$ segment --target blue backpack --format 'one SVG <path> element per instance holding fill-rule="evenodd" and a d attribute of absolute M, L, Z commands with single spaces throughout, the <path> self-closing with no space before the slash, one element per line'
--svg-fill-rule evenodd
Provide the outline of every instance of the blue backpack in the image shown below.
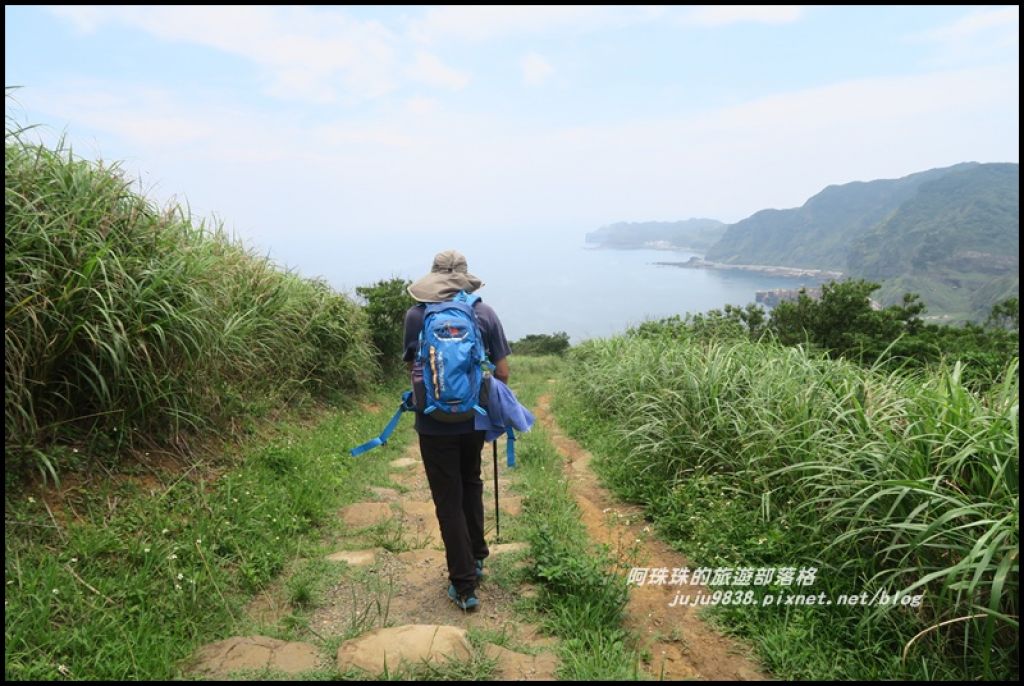
<path fill-rule="evenodd" d="M 349 451 L 353 458 L 386 443 L 398 425 L 402 414 L 418 410 L 440 421 L 459 422 L 471 419 L 477 414 L 487 415 L 485 407 L 490 388 L 485 380 L 484 369 L 493 370 L 493 366 L 487 359 L 480 330 L 473 310 L 474 304 L 480 300 L 479 296 L 461 292 L 451 301 L 426 305 L 424 324 L 420 334 L 417 360 L 421 363 L 422 379 L 414 373 L 412 389 L 404 392 L 401 403 L 381 434 Z M 515 467 L 515 434 L 510 426 L 507 430 L 507 466 Z"/>
<path fill-rule="evenodd" d="M 489 367 L 481 335 L 473 309 L 479 297 L 462 291 L 451 301 L 431 304 L 426 307 L 423 328 L 420 334 L 417 359 L 422 369 L 422 391 L 413 380 L 416 405 L 425 415 L 442 422 L 462 422 L 471 419 L 475 413 L 486 414 L 486 410 L 481 406 L 481 391 L 485 367 Z"/>

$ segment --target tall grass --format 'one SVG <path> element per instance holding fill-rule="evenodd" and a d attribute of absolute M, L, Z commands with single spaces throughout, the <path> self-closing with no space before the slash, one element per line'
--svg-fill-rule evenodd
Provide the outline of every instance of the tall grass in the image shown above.
<path fill-rule="evenodd" d="M 616 425 L 619 439 L 615 455 L 601 466 L 622 492 L 649 505 L 662 527 L 692 552 L 714 561 L 748 564 L 817 564 L 827 590 L 850 593 L 879 588 L 926 595 L 920 608 L 856 608 L 859 618 L 837 608 L 813 609 L 819 629 L 840 618 L 851 631 L 832 629 L 851 650 L 873 643 L 884 664 L 875 676 L 922 675 L 904 663 L 919 661 L 941 674 L 1006 677 L 1017 672 L 1019 516 L 1018 368 L 1016 359 L 986 395 L 973 395 L 961 381 L 960 363 L 913 377 L 883 373 L 807 354 L 801 349 L 743 342 L 683 343 L 666 339 L 621 338 L 582 345 L 571 355 L 569 404 L 581 414 L 576 425 L 595 422 Z"/>
<path fill-rule="evenodd" d="M 90 454 L 115 454 L 122 445 L 175 441 L 197 430 L 221 429 L 256 404 L 349 390 L 364 384 L 374 364 L 361 308 L 323 284 L 279 269 L 228 237 L 220 227 L 193 222 L 180 206 L 162 211 L 133 191 L 118 168 L 78 159 L 61 143 L 53 150 L 29 143 L 8 121 L 5 141 L 5 467 L 16 472 L 32 464 L 53 476 L 75 452 L 54 450 L 55 442 L 91 445 Z"/>

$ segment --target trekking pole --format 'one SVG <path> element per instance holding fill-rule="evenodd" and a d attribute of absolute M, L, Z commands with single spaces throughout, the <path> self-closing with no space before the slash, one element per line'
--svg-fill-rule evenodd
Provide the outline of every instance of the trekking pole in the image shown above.
<path fill-rule="evenodd" d="M 500 543 L 500 512 L 499 507 L 497 453 L 497 441 L 496 439 L 492 442 L 493 450 L 493 470 L 494 474 L 495 500 L 496 536 L 496 543 Z"/>

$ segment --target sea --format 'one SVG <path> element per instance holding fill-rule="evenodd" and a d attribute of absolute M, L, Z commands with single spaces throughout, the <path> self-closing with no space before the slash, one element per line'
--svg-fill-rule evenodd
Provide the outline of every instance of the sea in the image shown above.
<path fill-rule="evenodd" d="M 454 248 L 466 256 L 470 272 L 485 281 L 477 293 L 498 312 L 510 342 L 531 334 L 567 333 L 574 344 L 587 339 L 610 337 L 648 320 L 754 302 L 756 291 L 815 285 L 805 279 L 773 276 L 735 271 L 719 271 L 656 265 L 660 262 L 684 262 L 699 252 L 644 249 L 604 249 L 585 244 L 584 235 L 553 231 L 548 234 L 517 238 L 487 235 L 401 238 L 374 236 L 346 240 L 342 249 L 319 261 L 319 275 L 340 291 L 354 293 L 355 287 L 395 277 L 414 280 L 428 273 L 435 253 Z"/>

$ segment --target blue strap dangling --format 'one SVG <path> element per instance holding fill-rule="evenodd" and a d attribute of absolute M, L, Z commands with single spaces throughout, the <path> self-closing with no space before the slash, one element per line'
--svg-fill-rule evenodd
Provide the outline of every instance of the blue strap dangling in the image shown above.
<path fill-rule="evenodd" d="M 506 432 L 507 438 L 507 467 L 512 468 L 516 467 L 515 452 L 515 444 L 516 438 L 512 427 L 508 427 Z"/>
<path fill-rule="evenodd" d="M 415 410 L 412 398 L 412 390 L 403 392 L 402 401 L 398 409 L 392 417 L 381 434 L 377 437 L 351 450 L 350 454 L 353 458 L 381 445 L 385 445 L 392 434 L 397 427 L 401 417 L 402 413 Z"/>

